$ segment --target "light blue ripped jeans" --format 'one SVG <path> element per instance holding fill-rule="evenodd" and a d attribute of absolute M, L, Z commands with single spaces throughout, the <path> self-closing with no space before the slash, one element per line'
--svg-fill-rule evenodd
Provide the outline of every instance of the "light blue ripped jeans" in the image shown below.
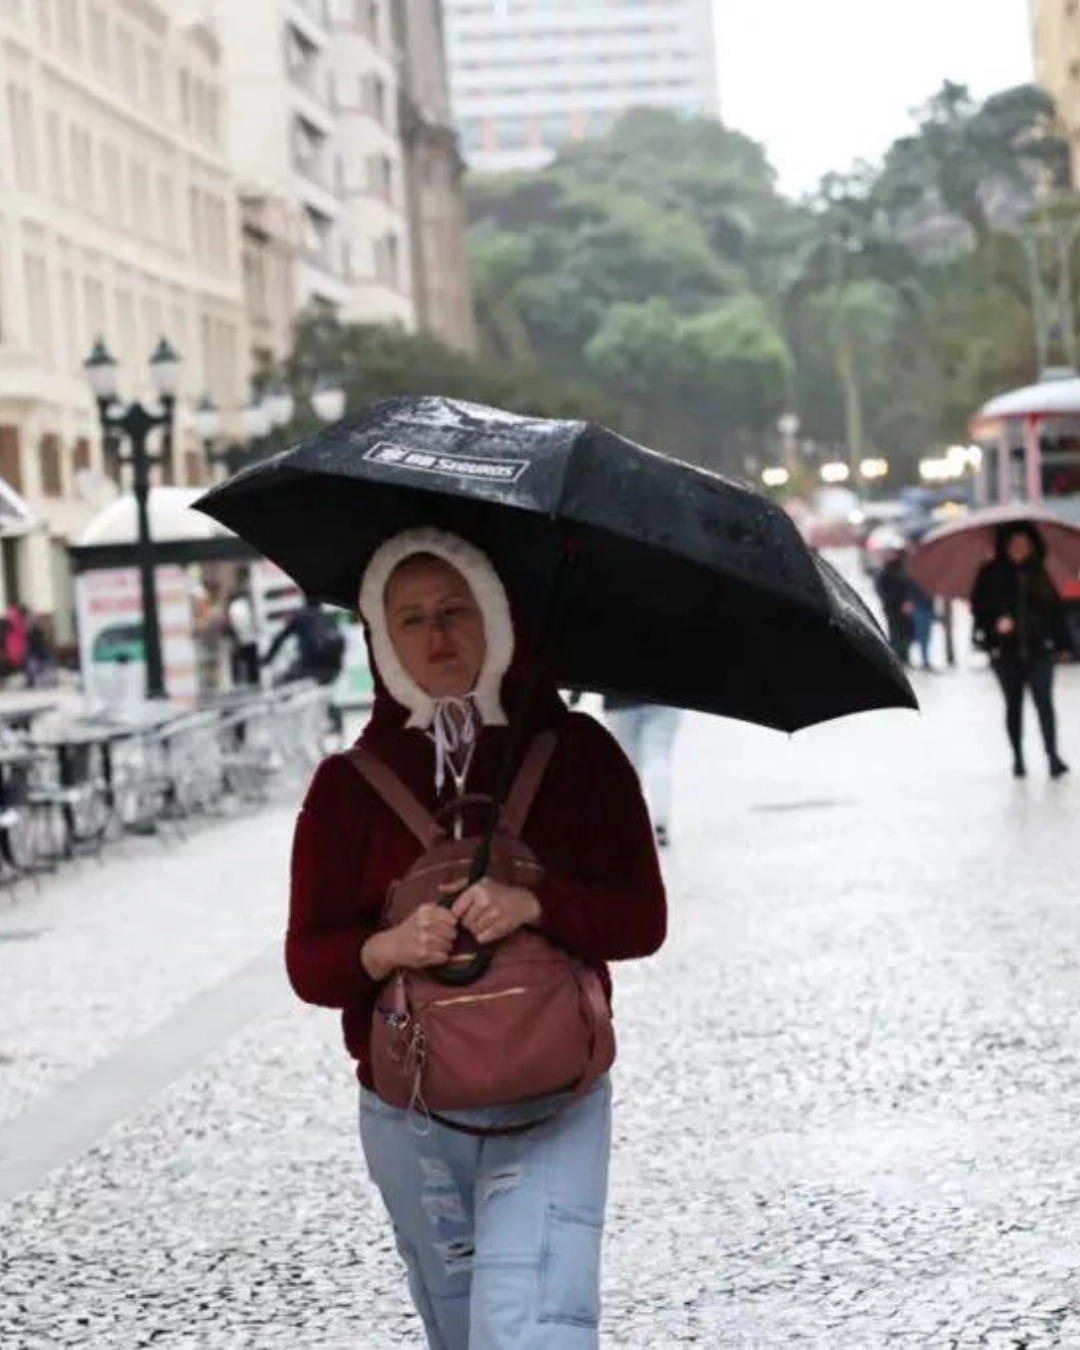
<path fill-rule="evenodd" d="M 373 1093 L 361 1087 L 360 1132 L 368 1167 L 389 1211 L 399 1251 L 406 1265 L 412 1300 L 423 1321 L 430 1350 L 595 1350 L 598 1344 L 600 1265 L 611 1136 L 611 1086 L 605 1075 L 584 1098 L 553 1121 L 521 1135 L 480 1139 L 431 1123 L 427 1133 L 418 1133 L 416 1117 L 386 1105 Z M 550 1097 L 519 1105 L 453 1113 L 450 1118 L 485 1127 L 543 1115 L 559 1098 Z"/>

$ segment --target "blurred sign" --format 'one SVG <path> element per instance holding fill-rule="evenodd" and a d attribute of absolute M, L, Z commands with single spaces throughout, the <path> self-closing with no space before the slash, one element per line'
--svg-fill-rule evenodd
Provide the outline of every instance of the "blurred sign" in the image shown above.
<path fill-rule="evenodd" d="M 144 631 L 139 571 L 133 567 L 87 571 L 76 576 L 76 605 L 81 670 L 85 693 L 89 699 L 116 706 L 142 701 L 145 691 Z M 187 574 L 181 566 L 157 566 L 155 574 L 165 687 L 171 701 L 194 707 L 198 695 L 192 600 Z"/>

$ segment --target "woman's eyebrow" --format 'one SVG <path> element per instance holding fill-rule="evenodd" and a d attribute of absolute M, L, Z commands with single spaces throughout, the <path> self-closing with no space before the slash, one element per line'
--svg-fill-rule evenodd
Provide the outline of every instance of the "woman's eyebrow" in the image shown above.
<path fill-rule="evenodd" d="M 437 606 L 441 606 L 454 602 L 463 602 L 473 603 L 470 595 L 464 591 L 456 590 L 442 595 L 433 603 Z M 424 604 L 418 601 L 407 601 L 391 607 L 391 614 L 400 615 L 412 612 L 423 612 Z"/>

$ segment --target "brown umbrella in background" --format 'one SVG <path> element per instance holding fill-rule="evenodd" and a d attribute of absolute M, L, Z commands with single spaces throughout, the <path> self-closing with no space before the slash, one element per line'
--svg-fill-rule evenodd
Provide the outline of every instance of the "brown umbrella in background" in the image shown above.
<path fill-rule="evenodd" d="M 1038 530 L 1046 544 L 1046 565 L 1052 579 L 1059 590 L 1075 584 L 1080 574 L 1080 524 L 1070 522 L 1044 508 L 1024 503 L 1012 503 L 977 510 L 958 520 L 937 528 L 925 535 L 908 563 L 908 573 L 927 593 L 952 599 L 969 600 L 979 568 L 994 555 L 999 530 L 1010 525 L 1029 525 Z"/>

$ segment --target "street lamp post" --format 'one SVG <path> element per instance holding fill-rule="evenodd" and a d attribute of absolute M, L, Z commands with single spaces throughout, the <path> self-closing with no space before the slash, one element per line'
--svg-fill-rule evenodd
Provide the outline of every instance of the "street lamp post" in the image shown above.
<path fill-rule="evenodd" d="M 784 467 L 790 472 L 795 468 L 798 448 L 798 434 L 800 427 L 800 419 L 796 414 L 789 412 L 780 416 L 777 421 L 777 428 L 780 435 Z"/>
<path fill-rule="evenodd" d="M 152 467 L 163 460 L 171 448 L 181 358 L 163 337 L 150 358 L 151 375 L 161 404 L 161 413 L 152 412 L 136 399 L 125 408 L 118 401 L 117 363 L 99 337 L 84 367 L 97 403 L 105 452 L 118 466 L 130 465 L 137 512 L 137 564 L 140 577 L 147 698 L 166 698 L 155 576 L 155 557 L 149 517 L 149 497 Z M 157 428 L 162 430 L 162 451 L 156 455 L 148 450 L 148 436 Z M 126 455 L 121 448 L 125 436 L 131 449 Z"/>

